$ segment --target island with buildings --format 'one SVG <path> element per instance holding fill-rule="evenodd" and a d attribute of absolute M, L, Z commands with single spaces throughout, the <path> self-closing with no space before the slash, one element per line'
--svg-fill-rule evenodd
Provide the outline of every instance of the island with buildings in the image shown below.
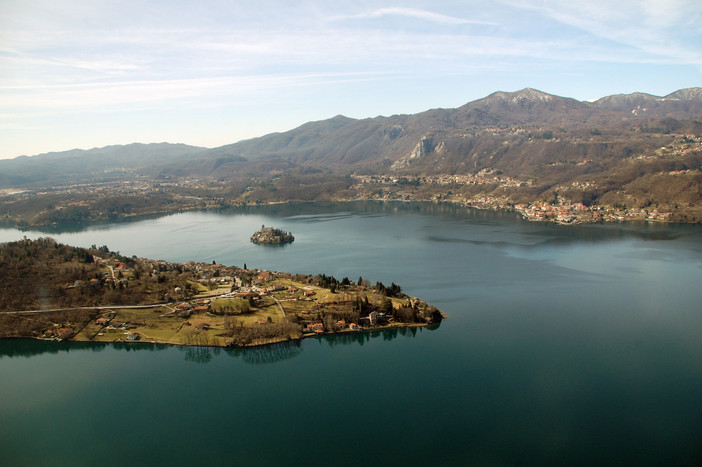
<path fill-rule="evenodd" d="M 258 244 L 275 244 L 277 245 L 291 243 L 295 240 L 294 236 L 290 233 L 277 228 L 269 227 L 262 225 L 261 229 L 254 233 L 251 238 L 251 242 Z"/>
<path fill-rule="evenodd" d="M 0 244 L 0 278 L 6 289 L 0 300 L 0 337 L 103 342 L 144 342 L 183 345 L 241 347 L 262 345 L 333 333 L 351 333 L 390 328 L 438 325 L 444 317 L 442 312 L 421 299 L 407 295 L 394 282 L 389 286 L 360 277 L 354 281 L 346 277 L 340 280 L 324 274 L 296 274 L 197 262 L 177 263 L 124 256 L 103 247 L 80 248 L 61 244 L 48 238 Z"/>

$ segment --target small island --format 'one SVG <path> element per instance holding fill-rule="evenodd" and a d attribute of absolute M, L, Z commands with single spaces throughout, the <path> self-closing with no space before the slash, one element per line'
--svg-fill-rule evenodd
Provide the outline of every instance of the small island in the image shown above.
<path fill-rule="evenodd" d="M 294 242 L 294 237 L 290 232 L 286 232 L 280 229 L 269 227 L 262 225 L 262 228 L 256 232 L 251 237 L 251 242 L 258 244 L 285 244 Z"/>
<path fill-rule="evenodd" d="M 86 248 L 65 245 L 48 238 L 0 244 L 0 282 L 5 286 L 0 301 L 0 338 L 30 338 L 50 340 L 157 343 L 190 346 L 249 347 L 307 338 L 326 334 L 368 332 L 385 329 L 438 325 L 444 317 L 441 311 L 418 298 L 406 295 L 398 284 L 387 285 L 359 277 L 355 282 L 346 277 L 340 280 L 325 274 L 296 274 L 201 262 L 175 263 L 123 255 L 109 250 L 107 246 Z"/>

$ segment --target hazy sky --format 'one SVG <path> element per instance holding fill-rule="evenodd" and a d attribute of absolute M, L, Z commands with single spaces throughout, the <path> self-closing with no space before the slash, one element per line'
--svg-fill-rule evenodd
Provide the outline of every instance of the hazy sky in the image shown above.
<path fill-rule="evenodd" d="M 455 107 L 497 91 L 514 91 L 527 87 L 582 100 L 638 91 L 662 96 L 681 88 L 702 86 L 702 2 L 698 0 L 540 0 L 455 0 L 400 1 L 184 0 L 125 1 L 121 0 L 0 0 L 0 158 L 135 142 L 177 142 L 212 147 L 276 131 L 286 131 L 308 121 L 325 119 L 340 114 L 356 118 L 417 112 L 437 107 Z"/>

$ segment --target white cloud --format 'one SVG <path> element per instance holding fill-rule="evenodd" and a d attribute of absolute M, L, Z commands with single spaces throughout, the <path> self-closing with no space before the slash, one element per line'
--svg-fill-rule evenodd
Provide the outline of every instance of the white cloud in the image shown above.
<path fill-rule="evenodd" d="M 380 73 L 309 73 L 186 79 L 92 83 L 68 85 L 29 85 L 0 87 L 0 95 L 5 109 L 17 109 L 17 115 L 26 114 L 50 114 L 56 112 L 71 112 L 102 109 L 109 110 L 120 106 L 153 103 L 157 105 L 176 105 L 190 99 L 206 99 L 240 95 L 247 96 L 273 89 L 281 89 L 299 87 L 321 86 L 331 83 L 335 84 L 357 82 L 379 79 Z"/>
<path fill-rule="evenodd" d="M 339 20 L 348 20 L 378 18 L 388 16 L 401 16 L 415 18 L 441 24 L 474 24 L 489 25 L 496 26 L 500 23 L 490 21 L 474 20 L 440 14 L 425 10 L 412 8 L 392 7 L 388 7 L 354 15 L 339 15 L 328 18 L 332 21 Z"/>

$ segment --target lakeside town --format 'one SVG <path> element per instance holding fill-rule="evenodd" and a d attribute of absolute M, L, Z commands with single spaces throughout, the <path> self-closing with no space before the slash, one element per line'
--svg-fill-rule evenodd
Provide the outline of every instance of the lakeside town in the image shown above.
<path fill-rule="evenodd" d="M 517 180 L 506 176 L 494 174 L 488 169 L 476 175 L 449 175 L 416 177 L 412 179 L 392 176 L 355 176 L 359 195 L 356 199 L 395 201 L 420 201 L 447 202 L 479 209 L 516 211 L 529 221 L 553 222 L 563 224 L 575 224 L 605 222 L 638 221 L 650 221 L 665 222 L 670 220 L 672 213 L 656 208 L 636 208 L 616 207 L 605 205 L 593 205 L 587 206 L 581 202 L 573 202 L 556 195 L 553 201 L 536 201 L 528 203 L 515 203 L 508 195 L 498 196 L 482 194 L 471 196 L 460 193 L 460 187 L 474 185 L 494 185 L 500 189 L 529 186 L 531 182 Z M 450 187 L 454 190 L 445 188 L 427 199 L 416 199 L 417 186 L 436 187 Z M 557 186 L 554 190 L 589 190 L 598 188 L 594 182 L 574 182 L 569 186 Z"/>

